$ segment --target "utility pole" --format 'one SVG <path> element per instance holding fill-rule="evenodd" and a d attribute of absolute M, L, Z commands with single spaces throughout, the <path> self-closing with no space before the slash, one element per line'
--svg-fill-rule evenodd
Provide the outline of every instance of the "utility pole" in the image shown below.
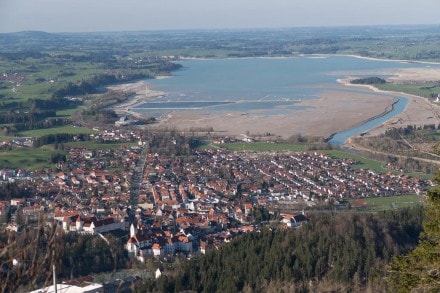
<path fill-rule="evenodd" d="M 57 242 L 57 239 L 55 239 L 53 249 L 52 256 L 53 254 L 53 261 L 52 259 L 53 265 L 53 279 L 54 293 L 57 293 L 57 283 L 56 266 L 56 251 L 55 246 Z M 57 230 L 56 232 L 55 230 L 55 236 L 59 235 L 58 234 Z"/>
<path fill-rule="evenodd" d="M 53 278 L 54 292 L 57 293 L 57 285 L 56 270 L 56 266 L 54 262 L 53 267 Z"/>

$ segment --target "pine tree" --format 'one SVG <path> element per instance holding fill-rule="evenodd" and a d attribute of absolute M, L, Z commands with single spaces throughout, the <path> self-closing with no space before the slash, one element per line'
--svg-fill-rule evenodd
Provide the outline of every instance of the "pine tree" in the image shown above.
<path fill-rule="evenodd" d="M 418 246 L 406 256 L 398 257 L 394 259 L 390 266 L 391 270 L 390 283 L 398 292 L 440 292 L 440 186 L 437 186 L 428 191 L 428 206 L 425 212 L 425 218 L 423 224 L 423 231 L 421 235 L 420 241 Z M 438 173 L 435 178 L 436 183 L 440 185 L 440 173 Z"/>

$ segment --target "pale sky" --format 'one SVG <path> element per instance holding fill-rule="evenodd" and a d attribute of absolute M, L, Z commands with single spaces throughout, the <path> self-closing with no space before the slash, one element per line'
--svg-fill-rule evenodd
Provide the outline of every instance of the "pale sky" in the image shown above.
<path fill-rule="evenodd" d="M 127 31 L 193 29 L 229 29 L 252 28 L 277 28 L 323 26 L 380 25 L 411 24 L 440 24 L 440 0 L 276 0 L 0 0 L 0 32 L 13 32 L 29 30 L 37 30 L 51 32 Z"/>

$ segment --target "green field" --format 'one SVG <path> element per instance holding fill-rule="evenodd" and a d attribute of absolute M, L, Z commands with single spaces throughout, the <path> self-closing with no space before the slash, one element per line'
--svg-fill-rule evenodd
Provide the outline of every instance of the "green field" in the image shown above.
<path fill-rule="evenodd" d="M 359 155 L 350 153 L 348 152 L 336 150 L 324 150 L 323 152 L 335 158 L 344 159 L 342 158 L 347 158 L 355 160 L 359 162 L 358 164 L 352 165 L 352 168 L 359 169 L 368 169 L 373 170 L 379 173 L 385 173 L 390 171 L 384 168 L 383 167 L 383 163 L 373 160 L 365 158 Z"/>
<path fill-rule="evenodd" d="M 51 161 L 51 155 L 53 154 L 60 153 L 60 151 L 56 151 L 52 149 L 48 148 L 41 148 L 37 149 L 16 149 L 12 151 L 0 151 L 0 168 L 22 168 L 28 170 L 33 170 L 45 168 L 49 167 L 53 167 L 54 165 Z"/>
<path fill-rule="evenodd" d="M 358 209 L 372 212 L 384 210 L 401 208 L 405 207 L 409 207 L 425 203 L 425 196 L 421 196 L 413 194 L 413 195 L 392 196 L 386 197 L 381 197 L 369 198 L 350 200 L 350 204 L 352 205 L 352 208 L 358 208 Z"/>
<path fill-rule="evenodd" d="M 19 132 L 20 137 L 40 137 L 44 135 L 55 134 L 59 134 L 63 133 L 70 134 L 89 134 L 96 133 L 98 132 L 85 127 L 65 126 L 61 126 L 63 127 L 58 127 L 43 129 L 24 131 Z"/>
<path fill-rule="evenodd" d="M 51 155 L 59 153 L 66 153 L 65 151 L 55 150 L 52 145 L 45 145 L 39 148 L 28 148 L 16 149 L 9 151 L 0 151 L 0 168 L 22 168 L 28 170 L 34 170 L 54 167 L 54 165 L 51 161 Z M 74 142 L 64 143 L 64 147 L 71 146 L 83 146 L 91 150 L 97 150 L 118 149 L 122 146 L 134 146 L 138 144 L 136 142 L 130 143 L 100 143 L 87 141 L 89 142 Z"/>
<path fill-rule="evenodd" d="M 61 110 L 57 111 L 56 113 L 57 117 L 71 117 L 71 115 L 75 113 L 75 112 L 85 108 L 84 106 L 77 106 L 79 107 L 69 109 Z"/>
<path fill-rule="evenodd" d="M 258 142 L 252 143 L 238 143 L 222 144 L 218 146 L 225 148 L 229 150 L 236 151 L 306 151 L 306 145 L 291 144 L 285 143 L 278 143 Z"/>
<path fill-rule="evenodd" d="M 424 82 L 422 83 L 413 83 L 397 84 L 393 84 L 389 83 L 380 85 L 376 85 L 374 86 L 382 90 L 389 91 L 398 92 L 402 92 L 410 94 L 429 98 L 432 95 L 438 94 L 440 91 L 440 84 L 432 82 Z"/>

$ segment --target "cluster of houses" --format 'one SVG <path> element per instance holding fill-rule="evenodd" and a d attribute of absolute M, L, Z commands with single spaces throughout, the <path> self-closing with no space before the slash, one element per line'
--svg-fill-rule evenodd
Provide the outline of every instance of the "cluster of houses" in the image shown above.
<path fill-rule="evenodd" d="M 132 131 L 122 131 L 119 129 L 111 129 L 100 132 L 98 128 L 93 128 L 97 132 L 90 135 L 90 141 L 105 142 L 129 143 L 138 142 L 142 143 L 141 136 L 140 132 Z M 7 140 L 3 140 L 0 144 L 0 146 L 21 147 L 25 147 L 29 148 L 33 146 L 35 139 L 34 137 L 18 137 L 13 139 Z"/>
<path fill-rule="evenodd" d="M 116 230 L 126 230 L 126 225 L 124 217 L 119 217 L 111 216 L 99 219 L 95 216 L 85 216 L 81 213 L 73 212 L 69 212 L 67 213 L 58 213 L 54 215 L 54 219 L 61 223 L 62 227 L 65 232 L 77 232 L 83 234 L 89 234 L 93 235 L 100 234 Z"/>
<path fill-rule="evenodd" d="M 423 194 L 433 182 L 401 175 L 379 174 L 371 170 L 351 168 L 355 161 L 348 159 L 335 159 L 325 154 L 316 152 L 280 152 L 276 153 L 234 152 L 218 148 L 195 150 L 191 156 L 175 156 L 171 154 L 148 153 L 144 156 L 142 143 L 123 146 L 116 149 L 90 150 L 84 147 L 71 147 L 65 161 L 59 162 L 57 171 L 45 170 L 30 172 L 8 169 L 0 170 L 4 182 L 10 179 L 19 180 L 35 187 L 36 195 L 31 198 L 19 198 L 0 202 L 0 213 L 8 212 L 11 206 L 21 208 L 25 216 L 34 216 L 44 212 L 57 221 L 64 231 L 86 234 L 100 234 L 116 230 L 126 231 L 125 249 L 141 259 L 148 255 L 157 256 L 179 253 L 188 254 L 198 251 L 203 253 L 222 244 L 243 233 L 260 228 L 251 225 L 258 210 L 276 202 L 297 202 L 310 203 L 334 199 L 400 195 L 409 193 Z M 279 219 L 284 226 L 294 228 L 306 223 L 309 219 L 299 211 L 295 214 L 281 214 Z M 103 139 L 117 141 L 140 139 L 135 133 L 106 132 L 95 136 Z M 134 191 L 133 177 L 140 167 L 140 182 Z"/>
<path fill-rule="evenodd" d="M 9 140 L 5 140 L 1 142 L 1 146 L 6 147 L 4 146 L 17 147 L 30 147 L 33 145 L 34 141 L 34 139 L 33 138 L 19 137 L 20 138 L 16 138 Z"/>
<path fill-rule="evenodd" d="M 26 78 L 26 75 L 21 73 L 4 73 L 0 74 L 0 81 L 5 81 L 13 83 L 16 86 L 20 86 Z"/>

